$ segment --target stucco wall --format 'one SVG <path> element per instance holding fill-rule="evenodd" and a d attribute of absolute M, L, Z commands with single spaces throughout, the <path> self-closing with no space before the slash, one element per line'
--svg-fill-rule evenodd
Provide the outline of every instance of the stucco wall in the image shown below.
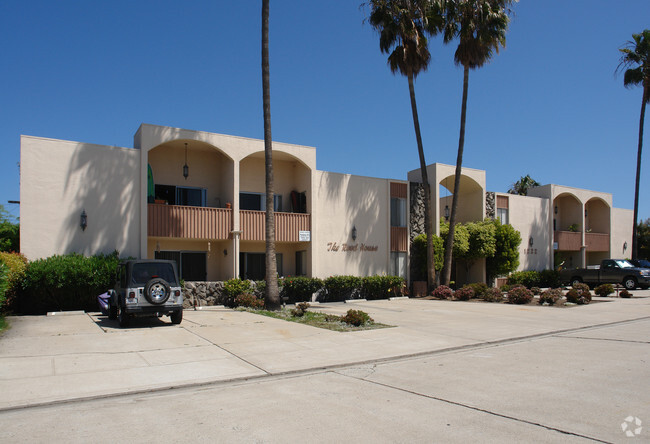
<path fill-rule="evenodd" d="M 522 241 L 519 250 L 520 263 L 517 270 L 543 270 L 551 267 L 552 251 L 551 234 L 548 228 L 548 222 L 550 207 L 548 199 L 507 194 L 497 193 L 497 195 L 507 196 L 509 204 L 509 221 L 513 228 L 520 232 Z M 533 244 L 529 245 L 532 237 Z"/>
<path fill-rule="evenodd" d="M 611 247 L 611 256 L 614 258 L 632 258 L 632 248 L 633 216 L 633 210 L 614 208 L 612 211 L 612 220 Z M 627 243 L 627 249 L 624 249 L 624 244 Z"/>
<path fill-rule="evenodd" d="M 323 278 L 333 275 L 355 275 L 360 276 L 389 273 L 389 215 L 390 205 L 388 180 L 317 171 L 314 175 L 314 209 L 312 223 L 313 276 Z M 357 239 L 353 240 L 351 235 L 354 226 L 357 231 Z M 371 247 L 374 251 L 369 251 L 363 247 Z"/>
<path fill-rule="evenodd" d="M 124 256 L 139 257 L 140 191 L 139 171 L 140 167 L 140 154 L 138 150 L 27 136 L 21 136 L 21 212 L 20 216 L 21 250 L 30 260 L 74 252 L 89 255 L 117 250 Z M 80 217 L 83 210 L 87 213 L 88 226 L 84 232 L 80 227 Z"/>

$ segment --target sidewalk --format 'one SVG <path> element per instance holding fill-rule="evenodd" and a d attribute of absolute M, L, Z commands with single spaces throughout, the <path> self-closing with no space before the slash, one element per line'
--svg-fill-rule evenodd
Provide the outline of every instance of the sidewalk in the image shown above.
<path fill-rule="evenodd" d="M 396 326 L 385 329 L 340 333 L 219 307 L 211 307 L 201 311 L 185 310 L 183 324 L 171 325 L 167 319 L 140 319 L 126 330 L 97 313 L 74 313 L 52 316 L 9 317 L 11 328 L 0 337 L 0 410 L 72 400 L 260 377 L 440 352 L 488 343 L 513 340 L 650 317 L 650 291 L 636 291 L 634 299 L 597 298 L 588 306 L 565 308 L 407 299 L 314 305 L 311 309 L 340 314 L 351 308 L 364 310 L 378 322 Z"/>

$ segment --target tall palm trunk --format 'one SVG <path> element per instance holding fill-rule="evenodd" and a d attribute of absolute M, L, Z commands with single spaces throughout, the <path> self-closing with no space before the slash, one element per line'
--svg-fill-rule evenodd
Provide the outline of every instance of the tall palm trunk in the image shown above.
<path fill-rule="evenodd" d="M 266 261 L 266 288 L 265 307 L 270 310 L 278 310 L 281 306 L 277 277 L 277 270 L 275 244 L 275 224 L 273 203 L 274 199 L 274 182 L 272 158 L 272 144 L 270 98 L 269 39 L 269 0 L 262 0 L 262 70 L 263 92 L 264 137 L 265 155 L 266 185 Z"/>
<path fill-rule="evenodd" d="M 416 136 L 421 172 L 422 180 L 424 188 L 425 220 L 425 233 L 427 237 L 427 284 L 429 292 L 435 286 L 435 268 L 433 242 L 433 227 L 431 219 L 431 195 L 429 182 L 420 129 L 416 100 L 415 95 L 413 74 L 410 70 L 407 74 L 409 89 L 414 127 Z"/>
<path fill-rule="evenodd" d="M 451 278 L 452 255 L 454 235 L 456 219 L 456 214 L 458 203 L 458 199 L 462 166 L 462 162 L 464 147 L 465 128 L 468 90 L 468 84 L 469 66 L 464 64 L 463 93 L 462 98 L 461 119 L 458 152 L 455 173 L 454 186 L 448 234 L 445 244 L 445 250 L 443 274 L 443 279 L 442 283 L 448 286 Z"/>
<path fill-rule="evenodd" d="M 633 232 L 632 247 L 632 259 L 638 259 L 638 235 L 637 231 L 638 211 L 638 206 L 640 182 L 641 163 L 642 155 L 643 133 L 644 119 L 646 104 L 650 96 L 650 88 L 644 86 L 644 89 L 642 99 L 642 104 L 640 116 L 638 145 L 637 162 L 635 187 Z"/>

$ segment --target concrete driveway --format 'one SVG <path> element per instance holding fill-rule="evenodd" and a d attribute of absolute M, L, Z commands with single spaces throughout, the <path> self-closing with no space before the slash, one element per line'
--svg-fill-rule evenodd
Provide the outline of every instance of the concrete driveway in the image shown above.
<path fill-rule="evenodd" d="M 219 307 L 196 311 L 185 311 L 182 325 L 170 325 L 168 318 L 139 320 L 126 330 L 98 313 L 65 313 L 52 316 L 9 317 L 11 327 L 0 339 L 0 411 L 30 406 L 179 387 L 193 387 L 223 381 L 239 381 L 272 376 L 297 374 L 310 370 L 343 368 L 352 365 L 372 364 L 486 346 L 490 344 L 503 344 L 552 335 L 583 336 L 606 334 L 611 341 L 617 340 L 604 330 L 593 330 L 595 326 L 617 325 L 624 326 L 615 331 L 626 341 L 632 337 L 647 345 L 650 324 L 632 322 L 650 319 L 650 292 L 636 291 L 633 299 L 598 298 L 589 306 L 565 308 L 407 299 L 325 304 L 312 308 L 340 314 L 351 308 L 366 310 L 376 321 L 396 326 L 394 328 L 344 333 L 334 332 Z M 567 354 L 589 352 L 588 339 L 578 349 L 567 350 Z M 556 339 L 555 346 L 560 347 L 564 339 Z"/>

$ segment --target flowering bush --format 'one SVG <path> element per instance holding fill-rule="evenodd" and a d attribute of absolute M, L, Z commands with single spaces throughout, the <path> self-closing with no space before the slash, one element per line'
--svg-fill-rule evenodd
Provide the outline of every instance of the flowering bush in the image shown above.
<path fill-rule="evenodd" d="M 475 296 L 475 293 L 472 287 L 468 286 L 463 286 L 463 287 L 455 291 L 454 295 L 456 299 L 463 301 L 467 301 L 471 299 Z"/>
<path fill-rule="evenodd" d="M 508 291 L 507 298 L 507 302 L 513 304 L 526 304 L 532 301 L 533 297 L 533 293 L 524 286 L 515 286 Z"/>
<path fill-rule="evenodd" d="M 606 283 L 608 284 L 602 284 L 594 289 L 595 294 L 602 297 L 606 297 L 615 292 L 614 288 L 612 284 Z"/>
<path fill-rule="evenodd" d="M 562 292 L 560 288 L 555 288 L 553 289 L 548 289 L 544 291 L 540 294 L 539 303 L 540 305 L 544 304 L 553 305 L 562 298 Z"/>
<path fill-rule="evenodd" d="M 482 298 L 488 288 L 487 284 L 483 283 L 474 283 L 467 285 L 470 287 L 474 290 L 474 296 L 472 297 L 478 298 Z"/>
<path fill-rule="evenodd" d="M 483 300 L 487 302 L 502 302 L 503 300 L 503 293 L 500 289 L 496 288 L 488 288 L 483 295 Z"/>
<path fill-rule="evenodd" d="M 574 303 L 579 305 L 588 304 L 591 302 L 591 294 L 589 288 L 586 284 L 575 284 L 573 288 L 568 291 L 566 295 L 567 302 Z"/>
<path fill-rule="evenodd" d="M 619 296 L 622 298 L 630 298 L 632 297 L 632 293 L 630 293 L 626 288 L 619 293 Z"/>
<path fill-rule="evenodd" d="M 449 287 L 444 285 L 440 285 L 435 289 L 433 290 L 432 295 L 433 296 L 440 299 L 451 299 L 453 295 L 453 290 Z"/>
<path fill-rule="evenodd" d="M 354 310 L 350 309 L 343 317 L 342 316 L 340 320 L 350 325 L 358 327 L 365 324 L 374 322 L 372 318 L 366 313 L 360 310 Z"/>
<path fill-rule="evenodd" d="M 264 307 L 264 300 L 258 298 L 254 295 L 250 293 L 242 293 L 235 297 L 234 304 L 238 307 L 240 306 L 250 308 L 255 308 L 255 309 Z"/>

